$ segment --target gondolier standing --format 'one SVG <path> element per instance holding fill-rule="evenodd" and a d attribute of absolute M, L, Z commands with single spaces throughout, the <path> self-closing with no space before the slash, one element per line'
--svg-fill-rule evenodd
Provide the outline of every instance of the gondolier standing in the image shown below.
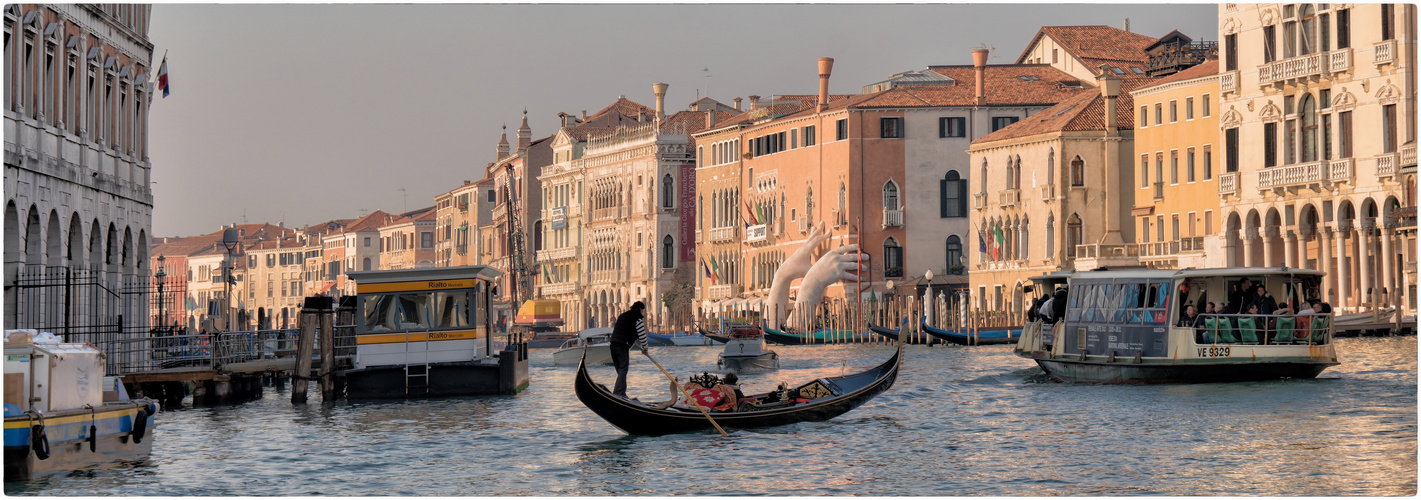
<path fill-rule="evenodd" d="M 647 354 L 647 330 L 644 319 L 645 304 L 637 300 L 630 309 L 619 316 L 614 326 L 610 339 L 610 350 L 613 364 L 617 374 L 617 378 L 613 390 L 613 395 L 626 398 L 626 378 L 629 368 L 629 349 L 635 343 L 643 354 Z"/>

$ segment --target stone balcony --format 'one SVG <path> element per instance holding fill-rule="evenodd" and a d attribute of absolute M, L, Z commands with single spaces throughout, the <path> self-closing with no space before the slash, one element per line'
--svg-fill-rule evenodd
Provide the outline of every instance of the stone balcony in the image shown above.
<path fill-rule="evenodd" d="M 709 241 L 713 243 L 730 241 L 734 240 L 737 234 L 735 226 L 727 226 L 729 227 L 712 228 L 709 232 Z"/>
<path fill-rule="evenodd" d="M 1349 158 L 1345 159 L 1290 165 L 1266 169 L 1258 172 L 1257 189 L 1262 190 L 1282 190 L 1290 188 L 1309 187 L 1321 187 L 1326 183 L 1348 182 L 1352 180 L 1354 159 Z"/>
<path fill-rule="evenodd" d="M 1019 189 L 1007 189 L 999 192 L 999 205 L 1003 208 L 1015 207 L 1019 205 L 1021 198 Z"/>
<path fill-rule="evenodd" d="M 884 208 L 882 228 L 897 227 L 902 227 L 904 224 L 904 215 L 902 210 L 893 210 Z"/>
<path fill-rule="evenodd" d="M 1125 244 L 1091 244 L 1077 245 L 1074 260 L 1074 268 L 1081 271 L 1092 270 L 1104 267 L 1112 268 L 1117 267 L 1133 267 L 1139 265 L 1139 245 L 1127 243 Z"/>
<path fill-rule="evenodd" d="M 570 259 L 575 259 L 577 256 L 578 247 L 568 247 L 566 248 L 541 250 L 537 252 L 537 259 L 541 262 L 547 262 Z"/>
<path fill-rule="evenodd" d="M 1049 202 L 1055 199 L 1055 188 L 1054 184 L 1048 184 L 1040 186 L 1040 195 L 1042 200 Z"/>
<path fill-rule="evenodd" d="M 1238 82 L 1239 80 L 1239 72 L 1236 70 L 1232 71 L 1227 71 L 1220 74 L 1220 89 L 1221 93 L 1237 93 L 1239 88 Z"/>
<path fill-rule="evenodd" d="M 1219 191 L 1220 195 L 1233 195 L 1237 196 L 1239 189 L 1239 184 L 1238 180 L 1239 176 L 1238 172 L 1227 172 L 1219 175 Z"/>
<path fill-rule="evenodd" d="M 707 300 L 720 300 L 730 298 L 734 296 L 733 285 L 714 285 L 707 287 Z"/>
<path fill-rule="evenodd" d="M 972 196 L 974 197 L 973 204 L 973 208 L 979 210 L 984 210 L 988 205 L 986 193 L 976 193 Z"/>
<path fill-rule="evenodd" d="M 1296 81 L 1317 78 L 1330 78 L 1333 73 L 1350 71 L 1352 66 L 1351 48 L 1328 52 L 1317 53 L 1275 61 L 1258 67 L 1258 85 L 1263 86 L 1292 83 Z"/>
<path fill-rule="evenodd" d="M 1374 64 L 1378 65 L 1387 64 L 1391 64 L 1395 62 L 1397 54 L 1397 41 L 1395 39 L 1373 43 L 1374 60 Z"/>
<path fill-rule="evenodd" d="M 580 284 L 575 281 L 562 283 L 540 285 L 541 293 L 545 296 L 562 295 L 575 294 L 580 292 Z"/>

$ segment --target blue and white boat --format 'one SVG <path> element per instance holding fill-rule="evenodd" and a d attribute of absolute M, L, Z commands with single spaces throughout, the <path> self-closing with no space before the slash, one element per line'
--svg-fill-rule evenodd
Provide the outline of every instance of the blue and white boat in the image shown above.
<path fill-rule="evenodd" d="M 37 334 L 31 330 L 6 331 L 4 373 L 4 475 L 6 481 L 24 480 L 51 473 L 98 467 L 146 457 L 151 451 L 158 404 L 149 399 L 130 399 L 118 377 L 105 377 L 105 355 L 87 343 L 60 343 L 49 334 Z"/>

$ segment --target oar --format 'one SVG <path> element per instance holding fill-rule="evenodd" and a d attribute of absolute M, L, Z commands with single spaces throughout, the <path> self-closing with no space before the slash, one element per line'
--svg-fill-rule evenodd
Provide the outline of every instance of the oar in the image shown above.
<path fill-rule="evenodd" d="M 649 353 L 643 351 L 643 353 L 658 369 L 670 379 L 677 388 L 711 423 L 725 438 L 729 436 L 714 420 L 709 414 L 707 410 L 703 407 L 679 384 L 674 377 L 669 374 L 655 359 L 651 357 Z"/>

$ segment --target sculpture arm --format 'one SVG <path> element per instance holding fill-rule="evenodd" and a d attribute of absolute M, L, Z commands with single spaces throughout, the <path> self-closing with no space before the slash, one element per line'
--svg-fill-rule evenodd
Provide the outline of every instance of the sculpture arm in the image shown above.
<path fill-rule="evenodd" d="M 793 281 L 804 277 L 814 264 L 813 254 L 816 248 L 830 237 L 822 221 L 813 227 L 804 243 L 781 264 L 772 278 L 766 322 L 769 327 L 775 329 L 780 329 L 780 318 L 787 307 L 789 299 L 789 292 Z"/>
<path fill-rule="evenodd" d="M 806 274 L 800 286 L 800 292 L 796 299 L 795 310 L 809 310 L 821 302 L 825 288 L 837 282 L 855 278 L 854 271 L 867 270 L 869 255 L 859 253 L 857 243 L 834 248 L 820 258 Z M 860 265 L 860 260 L 865 262 Z"/>

